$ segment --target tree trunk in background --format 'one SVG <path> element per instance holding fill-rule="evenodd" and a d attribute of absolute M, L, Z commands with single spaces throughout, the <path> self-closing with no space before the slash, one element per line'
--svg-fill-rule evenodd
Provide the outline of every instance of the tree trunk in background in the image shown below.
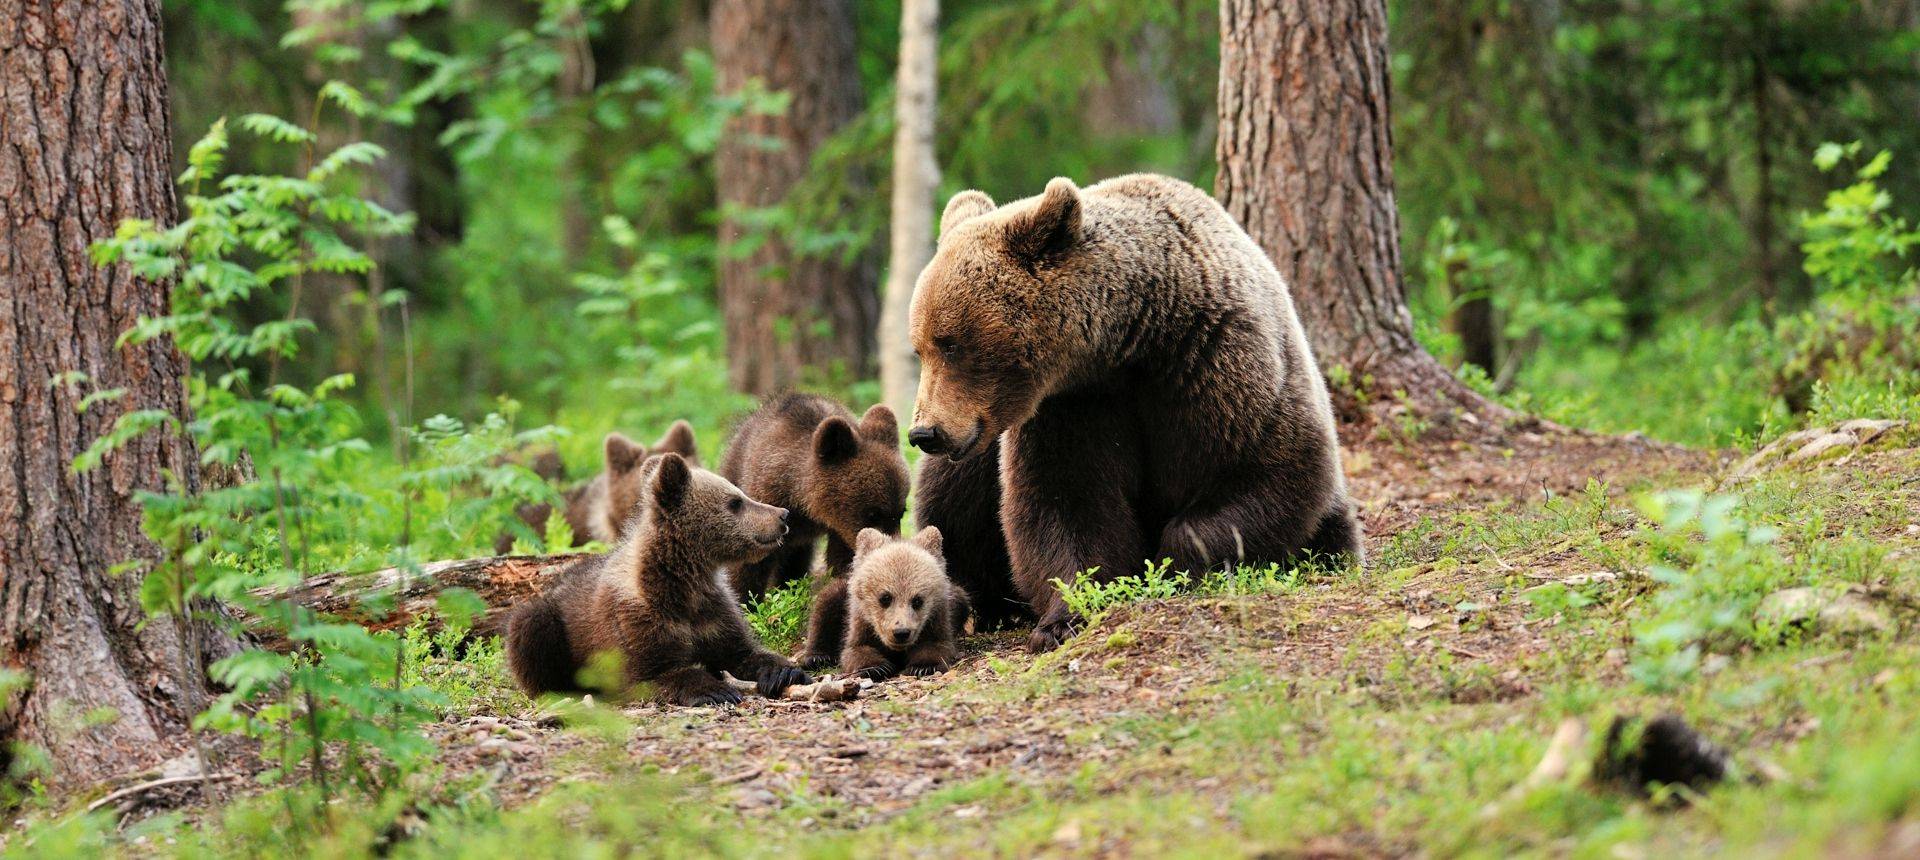
<path fill-rule="evenodd" d="M 909 336 L 909 306 L 917 277 L 932 255 L 934 242 L 935 194 L 941 177 L 935 152 L 935 127 L 937 99 L 937 50 L 938 0 L 905 0 L 902 16 L 899 66 L 897 70 L 890 232 L 890 253 L 883 319 L 879 335 L 883 399 L 902 417 L 911 415 L 917 387 L 917 363 Z"/>
<path fill-rule="evenodd" d="M 1149 24 L 1122 46 L 1117 46 L 1105 56 L 1105 79 L 1087 90 L 1081 109 L 1087 131 L 1091 136 L 1108 138 L 1172 134 L 1180 129 L 1179 107 L 1167 71 L 1170 38 L 1159 25 Z"/>
<path fill-rule="evenodd" d="M 58 782 L 81 782 L 146 765 L 185 748 L 187 721 L 205 696 L 202 666 L 187 666 L 177 625 L 157 622 L 140 629 L 139 574 L 110 574 L 118 563 L 159 555 L 143 534 L 135 491 L 161 487 L 165 473 L 191 487 L 199 480 L 191 447 L 169 434 L 148 434 L 109 458 L 101 469 L 76 476 L 69 463 L 127 409 L 161 409 L 185 419 L 184 358 L 164 342 L 117 350 L 115 338 L 139 317 L 165 311 L 167 286 L 135 278 L 125 267 L 97 269 L 88 256 L 89 243 L 112 235 L 121 219 L 140 218 L 167 224 L 175 219 L 159 0 L 0 0 L 0 88 L 0 346 L 0 460 L 7 466 L 0 482 L 0 665 L 28 674 L 30 687 L 9 696 L 0 717 L 0 741 L 37 745 L 47 752 Z M 125 388 L 125 398 L 79 413 L 75 405 L 88 389 Z M 50 386 L 49 379 L 69 369 L 88 373 L 90 384 Z"/>
<path fill-rule="evenodd" d="M 1340 371 L 1379 408 L 1410 408 L 1444 426 L 1453 415 L 1474 424 L 1506 420 L 1512 413 L 1465 387 L 1416 341 L 1402 272 L 1399 225 L 1393 186 L 1385 0 L 1223 0 L 1216 196 L 1269 255 L 1286 279 L 1319 363 L 1330 372 L 1343 419 L 1357 419 L 1360 401 L 1342 388 Z"/>
<path fill-rule="evenodd" d="M 1749 91 L 1755 122 L 1753 141 L 1756 185 L 1752 229 L 1757 264 L 1758 288 L 1763 319 L 1770 323 L 1775 317 L 1780 297 L 1779 283 L 1774 246 L 1774 195 L 1770 138 L 1772 134 L 1770 79 L 1766 58 L 1770 37 L 1770 12 L 1764 0 L 1752 0 L 1747 5 L 1750 29 L 1750 70 Z"/>
<path fill-rule="evenodd" d="M 863 96 L 855 55 L 853 9 L 849 0 L 716 0 L 712 6 L 711 33 L 721 92 L 733 92 L 755 78 L 790 97 L 785 114 L 744 116 L 731 121 L 715 161 L 718 195 L 723 209 L 752 209 L 779 205 L 806 173 L 816 149 L 862 110 Z M 801 256 L 775 233 L 744 257 L 724 257 L 719 270 L 719 296 L 724 316 L 731 381 L 739 389 L 764 395 L 796 384 L 807 369 L 823 371 L 837 364 L 856 376 L 869 372 L 879 308 L 872 267 L 865 262 Z M 738 217 L 727 217 L 719 230 L 724 251 L 750 233 Z M 837 225 L 810 225 L 823 231 Z"/>

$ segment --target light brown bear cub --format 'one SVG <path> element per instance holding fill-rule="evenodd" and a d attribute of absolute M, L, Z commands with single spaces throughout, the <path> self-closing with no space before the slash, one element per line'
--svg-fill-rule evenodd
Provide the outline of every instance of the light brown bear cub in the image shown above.
<path fill-rule="evenodd" d="M 612 544 L 624 536 L 624 529 L 641 495 L 640 467 L 650 455 L 677 453 L 694 466 L 699 466 L 697 446 L 691 426 L 684 419 L 675 422 L 653 446 L 644 446 L 617 432 L 608 433 L 603 442 L 603 471 L 590 481 L 562 492 L 565 508 L 563 513 L 577 544 L 592 540 Z M 515 515 L 537 535 L 542 532 L 552 511 L 550 503 L 519 505 Z M 495 553 L 504 554 L 511 550 L 515 534 L 508 532 L 496 538 Z"/>
<path fill-rule="evenodd" d="M 788 686 L 811 681 L 793 662 L 764 648 L 751 632 L 735 598 L 719 577 L 724 566 L 760 559 L 779 546 L 786 532 L 786 510 L 751 500 L 719 475 L 690 467 L 681 455 L 668 454 L 651 458 L 641 470 L 644 497 L 625 540 L 608 553 L 574 562 L 543 593 L 517 606 L 507 625 L 506 651 L 512 675 L 528 695 L 581 690 L 578 673 L 596 653 L 616 653 L 627 684 L 651 682 L 660 701 L 684 705 L 731 704 L 741 699 L 720 675 L 724 672 L 755 681 L 762 695 L 776 696 Z"/>
<path fill-rule="evenodd" d="M 901 673 L 923 676 L 946 670 L 959 656 L 955 641 L 962 630 L 969 611 L 966 593 L 950 584 L 942 555 L 942 535 L 937 528 L 928 527 L 908 539 L 891 538 L 875 529 L 864 529 L 858 536 L 855 560 L 847 580 L 847 625 L 840 665 L 844 673 L 878 679 Z"/>
<path fill-rule="evenodd" d="M 852 541 L 863 528 L 877 528 L 888 534 L 898 534 L 911 481 L 899 443 L 897 419 L 888 407 L 876 404 L 857 420 L 843 405 L 821 395 L 794 393 L 771 399 L 741 423 L 721 462 L 719 473 L 740 486 L 750 497 L 791 509 L 791 532 L 785 547 L 759 562 L 739 566 L 730 577 L 739 599 L 748 601 L 773 588 L 808 575 L 817 540 L 826 537 L 825 561 L 830 571 L 844 573 L 852 559 Z"/>

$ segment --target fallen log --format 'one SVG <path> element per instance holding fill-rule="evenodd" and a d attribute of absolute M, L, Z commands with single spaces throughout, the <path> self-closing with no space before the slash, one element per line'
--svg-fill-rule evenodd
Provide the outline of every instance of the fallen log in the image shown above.
<path fill-rule="evenodd" d="M 253 594 L 264 599 L 285 599 L 303 607 L 378 630 L 401 628 L 422 617 L 437 626 L 436 601 L 442 589 L 457 587 L 468 589 L 485 602 L 487 609 L 472 620 L 475 634 L 499 635 L 509 610 L 520 600 L 537 593 L 552 576 L 585 553 L 548 556 L 499 556 L 429 562 L 411 568 L 399 567 L 360 573 L 334 572 L 313 576 L 287 589 L 258 589 Z M 254 623 L 261 646 L 278 651 L 290 650 L 291 644 L 276 632 Z M 383 615 L 368 611 L 370 601 L 391 605 Z M 384 594 L 386 600 L 373 601 Z"/>

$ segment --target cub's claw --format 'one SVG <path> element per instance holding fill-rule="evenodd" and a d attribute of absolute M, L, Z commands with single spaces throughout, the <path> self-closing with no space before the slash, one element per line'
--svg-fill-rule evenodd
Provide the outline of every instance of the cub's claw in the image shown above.
<path fill-rule="evenodd" d="M 850 670 L 847 674 L 851 677 L 862 677 L 876 681 L 882 680 L 895 674 L 896 670 L 891 664 L 884 661 L 873 665 Z"/>
<path fill-rule="evenodd" d="M 802 656 L 798 661 L 800 666 L 809 671 L 818 670 L 832 665 L 838 660 L 834 655 L 822 653 L 810 653 Z"/>
<path fill-rule="evenodd" d="M 757 681 L 756 687 L 759 694 L 768 698 L 779 698 L 789 686 L 813 683 L 808 673 L 795 666 L 775 666 L 762 671 Z"/>
<path fill-rule="evenodd" d="M 944 671 L 948 667 L 943 664 L 918 664 L 916 665 L 908 665 L 904 670 L 905 674 L 917 677 L 928 677 Z"/>

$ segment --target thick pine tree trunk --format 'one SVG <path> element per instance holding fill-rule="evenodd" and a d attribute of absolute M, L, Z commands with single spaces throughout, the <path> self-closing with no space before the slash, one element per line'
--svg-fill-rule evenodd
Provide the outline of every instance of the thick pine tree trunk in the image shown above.
<path fill-rule="evenodd" d="M 144 618 L 137 595 L 141 575 L 109 573 L 119 563 L 160 554 L 142 534 L 135 491 L 161 487 L 167 474 L 191 487 L 199 479 L 191 447 L 169 435 L 150 434 L 108 458 L 103 468 L 77 476 L 69 465 L 122 411 L 160 408 L 185 418 L 184 358 L 162 341 L 122 351 L 114 340 L 139 317 L 165 311 L 167 286 L 135 278 L 124 266 L 100 270 L 89 260 L 88 244 L 112 235 L 121 219 L 175 220 L 159 0 L 0 0 L 0 286 L 0 553 L 0 664 L 29 676 L 31 686 L 10 696 L 0 716 L 0 742 L 37 745 L 48 754 L 55 782 L 76 783 L 138 768 L 187 748 L 186 723 L 205 696 L 202 666 L 189 664 L 177 625 L 163 621 L 135 629 Z M 124 398 L 80 413 L 75 405 L 89 389 L 125 388 Z M 75 369 L 91 375 L 85 385 L 50 385 L 54 375 Z"/>
<path fill-rule="evenodd" d="M 1444 425 L 1454 415 L 1483 426 L 1510 418 L 1512 413 L 1467 389 L 1416 342 L 1403 279 L 1398 218 L 1393 189 L 1386 0 L 1223 0 L 1216 196 L 1267 252 L 1286 279 L 1318 360 L 1338 380 L 1337 367 L 1380 409 L 1410 408 Z M 1358 418 L 1359 401 L 1335 385 L 1344 418 Z"/>
<path fill-rule="evenodd" d="M 896 78 L 895 131 L 893 157 L 889 267 L 884 296 L 884 318 L 879 332 L 883 398 L 900 416 L 911 415 L 917 386 L 918 364 L 909 339 L 909 308 L 917 276 L 932 256 L 934 243 L 935 195 L 941 177 L 935 153 L 938 0 L 906 0 L 902 13 L 900 55 Z"/>
<path fill-rule="evenodd" d="M 854 50 L 853 6 L 848 0 L 716 0 L 711 9 L 711 33 L 722 92 L 733 92 L 757 77 L 773 90 L 788 93 L 789 107 L 783 114 L 742 116 L 730 123 L 716 160 L 718 194 L 723 207 L 759 208 L 779 204 L 806 173 L 816 149 L 862 110 L 863 97 Z M 723 260 L 719 274 L 719 296 L 724 316 L 731 380 L 738 389 L 762 395 L 793 385 L 806 369 L 822 370 L 836 364 L 861 376 L 870 370 L 879 311 L 874 268 L 865 257 L 850 264 L 831 258 L 802 256 L 775 236 L 743 257 Z M 748 232 L 737 217 L 724 220 L 719 233 L 724 246 L 738 242 Z"/>

